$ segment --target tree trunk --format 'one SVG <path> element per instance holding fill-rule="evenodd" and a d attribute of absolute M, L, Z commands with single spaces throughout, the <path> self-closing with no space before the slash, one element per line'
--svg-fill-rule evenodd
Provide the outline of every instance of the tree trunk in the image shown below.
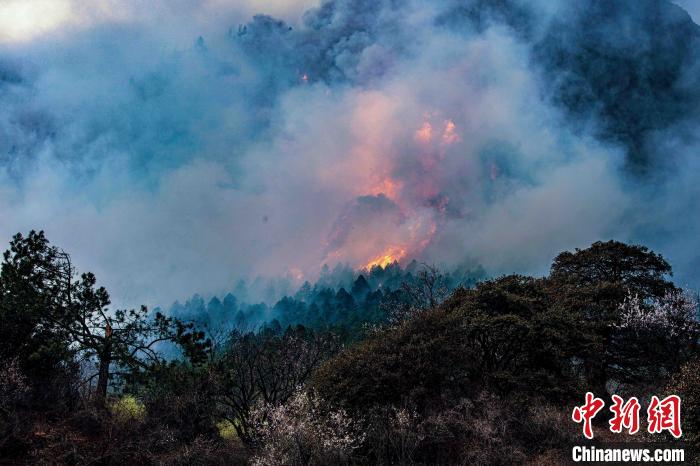
<path fill-rule="evenodd" d="M 96 404 L 98 408 L 104 408 L 106 399 L 109 377 L 109 367 L 111 363 L 112 328 L 108 323 L 105 328 L 105 333 L 104 346 L 99 354 L 99 369 L 96 396 Z"/>

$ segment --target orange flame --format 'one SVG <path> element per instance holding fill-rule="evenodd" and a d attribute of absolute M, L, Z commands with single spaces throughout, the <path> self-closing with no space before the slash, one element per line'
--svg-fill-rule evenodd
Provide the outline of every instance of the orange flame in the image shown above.
<path fill-rule="evenodd" d="M 397 132 L 391 124 L 397 107 L 391 99 L 376 93 L 366 93 L 352 121 L 352 128 L 358 142 L 340 169 L 331 171 L 326 179 L 333 183 L 341 175 L 352 174 L 352 182 L 347 184 L 351 196 L 384 196 L 392 201 L 401 218 L 400 223 L 390 220 L 363 224 L 364 234 L 350 232 L 340 240 L 343 244 L 334 244 L 335 250 L 325 253 L 325 262 L 344 261 L 368 270 L 375 266 L 385 268 L 395 262 L 401 262 L 420 254 L 432 241 L 437 229 L 437 221 L 445 215 L 449 199 L 441 192 L 440 183 L 443 161 L 451 152 L 451 147 L 461 142 L 460 130 L 455 121 L 438 111 L 427 112 L 405 132 L 401 129 Z M 408 139 L 407 143 L 412 143 L 420 175 L 416 176 L 409 170 L 407 174 L 397 171 L 399 164 L 394 143 L 397 137 Z M 301 79 L 305 80 L 309 77 L 305 74 Z"/>
<path fill-rule="evenodd" d="M 397 262 L 404 258 L 406 254 L 406 250 L 403 247 L 393 246 L 388 248 L 381 254 L 370 261 L 363 267 L 370 271 L 373 267 L 378 266 L 382 268 L 385 268 L 392 263 Z"/>
<path fill-rule="evenodd" d="M 395 201 L 397 200 L 399 192 L 402 186 L 401 182 L 390 177 L 384 177 L 379 182 L 369 189 L 369 193 L 376 196 L 377 195 L 384 194 L 388 198 Z"/>

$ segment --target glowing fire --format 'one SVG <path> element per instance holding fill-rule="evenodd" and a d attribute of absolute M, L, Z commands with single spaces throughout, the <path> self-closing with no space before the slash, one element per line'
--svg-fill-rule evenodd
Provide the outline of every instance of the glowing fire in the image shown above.
<path fill-rule="evenodd" d="M 302 281 L 304 279 L 304 275 L 302 270 L 301 269 L 296 267 L 292 267 L 289 271 L 290 274 L 294 279 L 298 281 Z"/>
<path fill-rule="evenodd" d="M 456 126 L 453 121 L 449 119 L 445 121 L 445 128 L 442 137 L 443 143 L 448 144 L 452 144 L 460 141 L 460 137 L 456 130 Z"/>
<path fill-rule="evenodd" d="M 461 141 L 459 134 L 456 131 L 456 125 L 451 119 L 447 119 L 443 123 L 444 128 L 441 135 L 442 143 L 448 145 Z M 427 143 L 433 140 L 433 126 L 429 121 L 425 121 L 418 130 L 415 131 L 414 136 L 417 142 Z"/>
<path fill-rule="evenodd" d="M 396 119 L 399 106 L 390 98 L 376 93 L 368 93 L 363 96 L 354 113 L 350 128 L 356 143 L 345 158 L 322 176 L 330 184 L 341 178 L 347 180 L 348 206 L 336 220 L 324 244 L 323 263 L 346 263 L 358 268 L 368 270 L 376 266 L 384 268 L 396 262 L 403 263 L 412 258 L 419 258 L 434 239 L 439 225 L 449 214 L 449 198 L 445 195 L 442 184 L 446 162 L 455 151 L 453 147 L 462 142 L 459 128 L 455 120 L 439 111 L 428 111 L 408 128 L 401 128 Z"/>
<path fill-rule="evenodd" d="M 398 197 L 398 195 L 402 185 L 399 180 L 395 180 L 389 177 L 384 177 L 375 185 L 368 190 L 371 195 L 378 195 L 383 194 L 388 198 L 395 201 Z"/>
<path fill-rule="evenodd" d="M 415 138 L 419 141 L 425 143 L 429 142 L 432 138 L 432 127 L 430 123 L 426 121 L 415 133 Z"/>
<path fill-rule="evenodd" d="M 370 270 L 374 267 L 377 266 L 384 268 L 393 263 L 401 260 L 406 256 L 406 252 L 405 248 L 392 246 L 390 247 L 381 254 L 370 261 L 364 266 L 365 269 Z"/>

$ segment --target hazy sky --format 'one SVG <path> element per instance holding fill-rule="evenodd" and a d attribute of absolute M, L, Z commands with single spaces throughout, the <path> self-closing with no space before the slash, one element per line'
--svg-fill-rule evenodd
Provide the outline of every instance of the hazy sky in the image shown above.
<path fill-rule="evenodd" d="M 679 5 L 685 9 L 691 16 L 696 23 L 700 22 L 700 0 L 677 0 L 673 2 Z"/>
<path fill-rule="evenodd" d="M 0 5 L 0 43 L 31 41 L 46 35 L 59 34 L 83 28 L 95 27 L 102 23 L 141 21 L 155 17 L 164 22 L 179 16 L 183 10 L 197 13 L 189 16 L 193 26 L 213 21 L 221 14 L 239 13 L 241 19 L 260 12 L 264 12 L 294 23 L 299 19 L 300 14 L 308 8 L 317 4 L 319 0 L 199 0 L 195 1 L 183 0 L 173 0 L 169 2 L 130 0 L 1 0 Z"/>
<path fill-rule="evenodd" d="M 150 10 L 152 5 L 160 2 L 141 2 L 133 0 L 3 0 L 0 4 L 0 43 L 23 41 L 31 40 L 43 35 L 54 33 L 64 28 L 72 29 L 93 26 L 101 22 L 116 21 L 127 21 Z M 198 13 L 203 20 L 225 10 L 238 11 L 244 14 L 263 12 L 295 23 L 303 11 L 318 4 L 320 0 L 199 0 L 200 9 Z M 697 23 L 700 17 L 700 0 L 676 0 L 673 2 L 684 8 Z M 194 2 L 175 0 L 166 9 L 173 15 L 181 5 Z M 155 11 L 163 10 L 161 5 Z"/>

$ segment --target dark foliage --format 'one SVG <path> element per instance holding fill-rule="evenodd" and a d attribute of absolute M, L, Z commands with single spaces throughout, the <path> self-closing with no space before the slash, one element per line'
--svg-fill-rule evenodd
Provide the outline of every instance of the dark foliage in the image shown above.
<path fill-rule="evenodd" d="M 645 248 L 612 241 L 556 256 L 549 277 L 505 276 L 454 289 L 454 275 L 442 275 L 435 267 L 410 265 L 405 270 L 396 264 L 352 277 L 349 286 L 328 287 L 329 276 L 322 277 L 323 285 L 305 284 L 294 297 L 280 298 L 273 309 L 257 308 L 266 316 L 252 332 L 239 330 L 253 306 L 244 306 L 232 295 L 192 305 L 219 329 L 184 321 L 146 311 L 110 311 L 108 294 L 89 272 L 78 277 L 66 253 L 48 243 L 42 232 L 15 236 L 5 256 L 0 275 L 0 363 L 0 457 L 3 461 L 74 464 L 242 464 L 252 459 L 256 464 L 322 464 L 330 458 L 345 464 L 560 464 L 562 447 L 578 438 L 578 430 L 569 420 L 569 408 L 583 392 L 637 394 L 668 391 L 683 396 L 687 439 L 697 444 L 697 304 L 670 281 L 671 267 L 662 257 Z M 159 352 L 165 341 L 176 347 L 178 357 L 167 359 Z M 314 323 L 308 327 L 289 323 L 300 320 Z M 216 340 L 205 340 L 204 329 Z"/>

